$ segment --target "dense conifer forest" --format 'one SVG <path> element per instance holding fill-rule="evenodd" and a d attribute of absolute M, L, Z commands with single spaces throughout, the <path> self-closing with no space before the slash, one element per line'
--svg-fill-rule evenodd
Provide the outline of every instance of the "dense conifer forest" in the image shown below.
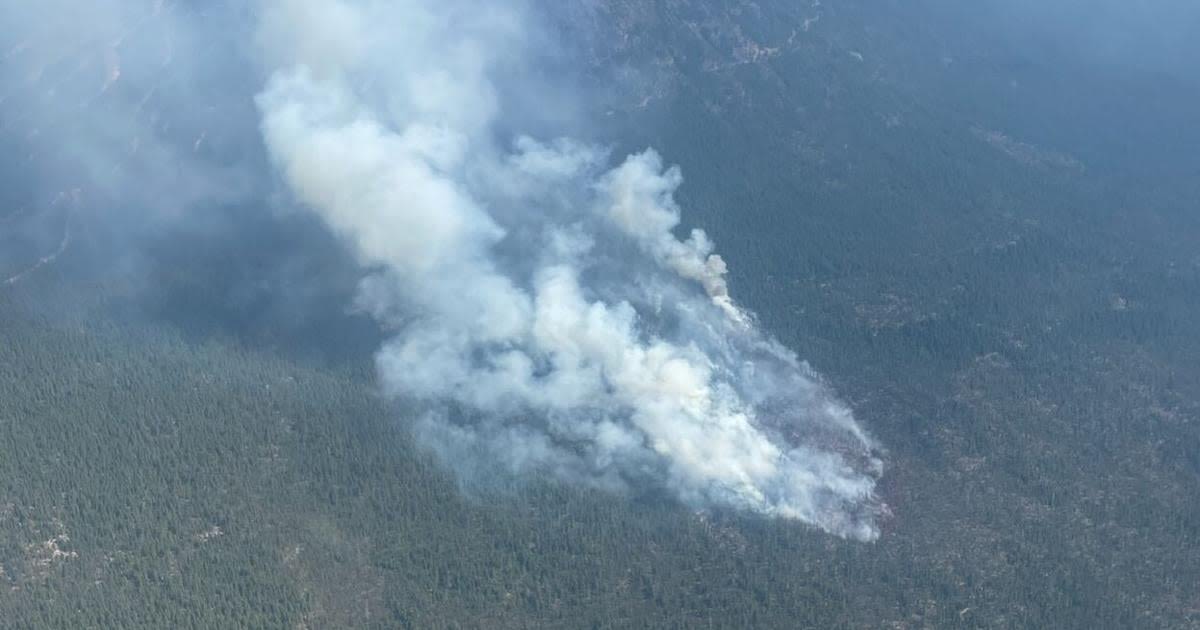
<path fill-rule="evenodd" d="M 884 449 L 879 493 L 889 509 L 875 543 L 845 541 L 799 523 L 719 510 L 697 512 L 655 492 L 614 494 L 539 478 L 483 488 L 459 481 L 414 440 L 409 428 L 418 410 L 380 393 L 372 355 L 383 334 L 349 306 L 357 269 L 333 239 L 299 217 L 268 217 L 240 207 L 213 210 L 254 224 L 240 236 L 170 233 L 145 246 L 138 273 L 94 264 L 107 247 L 99 216 L 49 205 L 38 211 L 72 229 L 63 255 L 0 287 L 0 628 L 1200 628 L 1200 156 L 1199 79 L 1185 67 L 1101 62 L 987 12 L 966 16 L 946 2 L 746 2 L 593 0 L 562 14 L 566 29 L 587 21 L 588 72 L 605 82 L 629 64 L 646 69 L 594 104 L 618 150 L 655 146 L 683 169 L 684 222 L 707 229 L 729 264 L 732 292 L 768 330 L 820 371 Z M 0 208 L 0 278 L 23 272 L 47 249 L 4 228 L 19 210 Z M 22 132 L 0 130 L 0 171 L 11 200 L 20 201 Z M 324 265 L 281 271 L 277 261 L 302 250 Z M 297 277 L 316 287 L 297 298 Z"/>

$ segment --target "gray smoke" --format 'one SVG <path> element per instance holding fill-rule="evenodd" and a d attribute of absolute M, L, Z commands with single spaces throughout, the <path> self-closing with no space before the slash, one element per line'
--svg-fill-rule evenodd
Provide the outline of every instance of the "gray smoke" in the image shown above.
<path fill-rule="evenodd" d="M 106 239 L 105 263 L 116 265 L 132 264 L 146 235 L 206 225 L 212 219 L 197 209 L 246 202 L 262 182 L 262 174 L 251 167 L 259 150 L 249 92 L 260 83 L 246 72 L 238 42 L 248 39 L 247 19 L 230 10 L 216 11 L 168 0 L 99 0 L 92 2 L 41 0 L 37 2 L 0 1 L 0 276 L 27 278 L 83 245 Z"/>
<path fill-rule="evenodd" d="M 697 509 L 733 508 L 800 520 L 841 536 L 870 541 L 878 536 L 875 480 L 882 470 L 870 439 L 809 368 L 766 334 L 731 298 L 725 282 L 726 267 L 703 230 L 678 238 L 681 211 L 673 198 L 683 176 L 650 149 L 614 162 L 605 149 L 564 138 L 534 138 L 510 132 L 529 113 L 508 111 L 504 94 L 525 90 L 523 102 L 536 102 L 518 76 L 536 58 L 524 43 L 537 39 L 534 19 L 514 3 L 466 1 L 272 0 L 263 8 L 259 42 L 274 71 L 257 99 L 267 151 L 295 198 L 322 218 L 371 272 L 360 286 L 358 304 L 395 332 L 377 356 L 381 380 L 390 395 L 422 401 L 427 412 L 417 424 L 418 435 L 453 468 L 546 475 L 605 488 L 661 487 Z"/>
<path fill-rule="evenodd" d="M 103 0 L 94 4 L 49 0 L 41 3 L 0 3 L 0 142 L 2 149 L 0 290 L 18 290 L 73 255 L 89 242 L 96 262 L 145 272 L 154 266 L 133 253 L 162 233 L 206 233 L 255 239 L 263 221 L 242 214 L 277 204 L 264 193 L 272 166 L 292 196 L 341 240 L 366 270 L 354 304 L 388 329 L 390 339 L 377 354 L 380 379 L 389 397 L 418 403 L 417 436 L 464 478 L 547 476 L 613 491 L 664 491 L 696 509 L 735 509 L 799 520 L 843 536 L 869 541 L 878 536 L 875 482 L 882 470 L 870 438 L 809 367 L 759 329 L 754 316 L 735 303 L 726 282 L 726 265 L 703 230 L 684 231 L 675 195 L 684 177 L 651 149 L 627 157 L 564 135 L 588 125 L 554 77 L 563 64 L 533 9 L 515 1 L 451 0 Z"/>

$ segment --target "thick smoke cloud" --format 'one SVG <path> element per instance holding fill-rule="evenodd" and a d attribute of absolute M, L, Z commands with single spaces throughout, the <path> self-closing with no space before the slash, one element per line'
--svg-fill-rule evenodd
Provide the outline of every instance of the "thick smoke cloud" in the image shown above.
<path fill-rule="evenodd" d="M 352 305 L 385 326 L 391 338 L 376 352 L 380 379 L 388 395 L 416 403 L 422 413 L 413 422 L 418 438 L 464 478 L 548 476 L 616 492 L 663 490 L 696 509 L 736 509 L 803 521 L 842 536 L 869 541 L 878 535 L 875 481 L 882 471 L 871 441 L 815 373 L 758 327 L 754 317 L 733 301 L 714 243 L 700 229 L 685 233 L 675 195 L 685 177 L 651 149 L 625 157 L 578 138 L 587 121 L 555 79 L 564 67 L 553 38 L 530 5 L 477 0 L 255 0 L 208 3 L 162 0 L 107 0 L 92 4 L 50 2 L 0 4 L 0 140 L 3 144 L 5 188 L 0 270 L 16 289 L 84 241 L 104 243 L 89 260 L 152 272 L 154 263 L 132 256 L 164 233 L 204 234 L 177 254 L 196 259 L 215 241 L 275 239 L 259 255 L 283 256 L 260 207 L 290 205 L 268 192 L 276 176 L 290 196 L 335 235 L 365 271 Z M 307 298 L 285 301 L 299 311 L 314 308 Z"/>
<path fill-rule="evenodd" d="M 539 140 L 511 134 L 504 93 L 533 52 L 522 49 L 536 23 L 520 6 L 482 2 L 373 2 L 278 0 L 266 9 L 259 40 L 278 67 L 257 99 L 266 146 L 288 187 L 347 243 L 371 274 L 362 284 L 358 302 L 395 331 L 377 359 L 388 392 L 428 403 L 418 434 L 453 467 L 550 475 L 612 489 L 649 484 L 667 489 L 696 508 L 735 508 L 801 520 L 842 536 L 870 541 L 878 535 L 874 483 L 881 465 L 851 414 L 793 354 L 763 334 L 728 295 L 723 262 L 702 230 L 677 239 L 681 213 L 673 198 L 683 176 L 651 150 L 629 156 L 610 169 L 606 151 L 567 139 Z"/>

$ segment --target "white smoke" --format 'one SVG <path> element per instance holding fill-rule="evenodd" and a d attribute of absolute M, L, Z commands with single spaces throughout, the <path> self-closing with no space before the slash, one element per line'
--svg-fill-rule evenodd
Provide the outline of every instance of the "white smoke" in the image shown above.
<path fill-rule="evenodd" d="M 864 540 L 877 538 L 875 480 L 881 465 L 851 414 L 792 353 L 767 337 L 729 296 L 725 265 L 702 230 L 676 239 L 681 214 L 673 196 L 683 177 L 649 149 L 606 171 L 607 152 L 571 140 L 512 137 L 499 83 L 528 61 L 529 21 L 509 3 L 467 1 L 273 0 L 263 13 L 260 40 L 276 70 L 258 99 L 267 149 L 293 194 L 341 236 L 371 273 L 362 283 L 358 303 L 396 332 L 377 357 L 380 375 L 390 395 L 425 401 L 429 413 L 416 424 L 420 436 L 454 468 L 552 475 L 613 490 L 650 485 L 666 489 L 694 508 L 734 508 L 801 520 L 836 534 Z"/>

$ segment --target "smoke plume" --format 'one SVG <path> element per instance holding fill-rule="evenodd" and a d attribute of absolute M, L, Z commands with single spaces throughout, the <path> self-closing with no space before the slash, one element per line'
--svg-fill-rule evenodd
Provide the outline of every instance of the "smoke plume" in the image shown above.
<path fill-rule="evenodd" d="M 564 69 L 570 56 L 532 4 L 475 0 L 105 0 L 93 3 L 0 3 L 0 146 L 4 147 L 0 207 L 0 291 L 20 291 L 72 258 L 80 268 L 109 264 L 154 278 L 155 261 L 138 250 L 169 250 L 185 261 L 210 260 L 213 242 L 261 242 L 259 257 L 295 257 L 314 270 L 325 258 L 286 236 L 268 233 L 272 207 L 302 205 L 355 256 L 360 277 L 353 307 L 375 318 L 390 339 L 377 352 L 379 378 L 388 395 L 422 410 L 412 424 L 419 440 L 466 480 L 548 477 L 616 492 L 665 492 L 697 510 L 734 509 L 798 520 L 848 538 L 877 538 L 875 482 L 882 470 L 871 440 L 810 367 L 760 329 L 754 316 L 736 303 L 726 281 L 726 265 L 703 230 L 685 230 L 675 196 L 684 176 L 650 148 L 626 157 L 576 137 L 596 133 L 572 98 L 581 82 Z M 301 285 L 285 314 L 313 309 L 317 273 L 264 273 L 252 266 L 252 286 Z M 162 235 L 195 235 L 192 243 L 150 246 Z M 203 262 L 186 268 L 205 274 Z"/>
<path fill-rule="evenodd" d="M 882 465 L 849 411 L 794 354 L 766 335 L 729 295 L 724 262 L 701 229 L 679 238 L 681 211 L 673 198 L 684 177 L 651 149 L 616 160 L 606 149 L 562 137 L 533 138 L 512 130 L 539 113 L 512 110 L 513 93 L 524 103 L 539 102 L 527 68 L 537 63 L 537 20 L 521 5 L 463 0 L 377 2 L 340 0 L 273 0 L 263 8 L 258 39 L 273 72 L 257 99 L 266 150 L 291 192 L 347 244 L 369 274 L 358 289 L 358 305 L 393 331 L 376 362 L 388 394 L 422 402 L 426 413 L 416 424 L 419 437 L 461 474 L 545 475 L 610 489 L 661 487 L 697 509 L 730 508 L 801 520 L 842 536 L 871 541 L 878 535 L 874 483 Z"/>

